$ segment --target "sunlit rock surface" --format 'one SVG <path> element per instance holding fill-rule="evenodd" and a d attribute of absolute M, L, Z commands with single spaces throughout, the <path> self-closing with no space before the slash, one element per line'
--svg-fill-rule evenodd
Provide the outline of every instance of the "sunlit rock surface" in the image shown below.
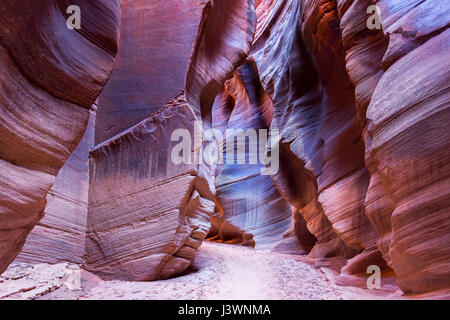
<path fill-rule="evenodd" d="M 120 22 L 120 1 L 102 0 L 99 6 L 91 1 L 74 1 L 84 13 L 83 31 L 71 30 L 66 26 L 68 1 L 20 1 L 4 0 L 0 5 L 0 65 L 2 70 L 0 77 L 0 273 L 4 271 L 9 263 L 18 255 L 29 232 L 43 216 L 47 194 L 53 185 L 58 172 L 81 139 L 88 123 L 89 109 L 104 86 L 113 68 L 116 44 Z M 92 18 L 100 14 L 104 19 Z"/>

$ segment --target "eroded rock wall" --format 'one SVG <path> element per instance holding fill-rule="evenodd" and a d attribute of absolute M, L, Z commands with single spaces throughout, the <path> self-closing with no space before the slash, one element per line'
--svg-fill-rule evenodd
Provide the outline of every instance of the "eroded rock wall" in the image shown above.
<path fill-rule="evenodd" d="M 367 7 L 376 3 L 368 1 L 261 1 L 257 7 L 258 25 L 250 56 L 256 61 L 261 82 L 273 101 L 274 117 L 271 126 L 281 128 L 281 171 L 272 177 L 279 190 L 299 211 L 305 219 L 309 230 L 319 240 L 309 255 L 316 257 L 343 254 L 350 257 L 359 252 L 342 270 L 343 274 L 362 273 L 369 264 L 388 265 L 395 271 L 400 288 L 406 293 L 418 293 L 449 288 L 449 250 L 448 153 L 449 130 L 443 127 L 449 113 L 448 60 L 449 33 L 448 5 L 437 1 L 416 1 L 405 3 L 394 1 L 376 1 L 381 10 L 381 28 L 372 30 L 367 27 Z M 337 246 L 332 245 L 332 239 L 343 242 Z"/>
<path fill-rule="evenodd" d="M 210 217 L 214 209 L 214 203 L 210 195 L 212 191 L 204 192 L 208 187 L 208 181 L 203 181 L 196 164 L 176 164 L 171 161 L 172 148 L 179 142 L 171 141 L 172 131 L 184 129 L 194 137 L 195 114 L 182 96 L 169 104 L 139 124 L 127 130 L 120 135 L 97 146 L 91 153 L 91 162 L 89 208 L 85 261 L 87 269 L 94 272 L 105 279 L 150 280 L 165 278 L 178 274 L 189 266 L 196 250 L 208 232 L 210 225 Z M 193 159 L 195 152 L 194 143 L 189 155 Z"/>
<path fill-rule="evenodd" d="M 0 19 L 0 63 L 2 71 L 0 75 L 0 223 L 0 273 L 17 257 L 28 234 L 43 216 L 47 194 L 53 185 L 58 172 L 81 139 L 88 123 L 89 110 L 108 79 L 114 63 L 115 50 L 120 22 L 120 0 L 93 1 L 83 0 L 74 1 L 82 10 L 82 30 L 71 30 L 66 26 L 68 2 L 63 0 L 21 1 L 6 0 L 1 2 Z M 99 14 L 106 18 L 100 20 L 95 17 Z"/>
<path fill-rule="evenodd" d="M 212 240 L 252 245 L 257 248 L 273 248 L 282 238 L 283 233 L 289 228 L 291 217 L 291 205 L 283 199 L 274 185 L 270 175 L 264 173 L 265 165 L 261 160 L 260 151 L 265 150 L 266 144 L 260 140 L 263 135 L 269 135 L 268 131 L 272 118 L 273 108 L 271 100 L 260 84 L 256 67 L 254 61 L 248 61 L 237 70 L 231 79 L 226 82 L 224 90 L 217 96 L 212 112 L 213 127 L 221 131 L 224 142 L 222 162 L 216 176 L 216 200 L 220 206 L 221 211 L 218 216 L 223 222 L 217 226 L 218 230 L 211 233 Z M 246 163 L 237 163 L 240 156 L 244 159 Z M 230 231 L 229 225 L 236 227 Z"/>
<path fill-rule="evenodd" d="M 122 24 L 120 32 L 120 46 L 115 67 L 112 76 L 99 100 L 99 106 L 95 136 L 96 144 L 100 143 L 135 125 L 159 109 L 184 90 L 186 74 L 196 41 L 199 24 L 202 18 L 204 8 L 208 1 L 204 0 L 183 1 L 165 0 L 122 0 Z"/>
<path fill-rule="evenodd" d="M 256 76 L 248 83 L 239 78 L 239 69 L 222 94 L 217 97 L 214 112 L 218 128 L 233 125 L 233 116 L 258 128 L 258 121 L 264 121 L 264 112 L 257 108 L 242 108 L 239 88 L 260 88 L 269 97 L 271 114 L 270 127 L 281 130 L 280 149 L 280 171 L 271 177 L 280 194 L 294 206 L 292 225 L 285 235 L 291 245 L 296 242 L 300 251 L 314 244 L 309 256 L 319 263 L 333 256 L 348 258 L 338 280 L 342 284 L 352 284 L 351 274 L 366 274 L 367 266 L 375 264 L 388 273 L 395 272 L 400 288 L 406 293 L 418 293 L 449 288 L 448 277 L 450 270 L 449 248 L 448 159 L 449 130 L 442 127 L 448 113 L 448 45 L 449 5 L 434 1 L 416 1 L 405 3 L 394 1 L 289 1 L 263 0 L 256 3 L 257 27 L 247 63 L 256 63 Z M 216 180 L 219 217 L 223 219 L 216 222 L 214 239 L 248 245 L 252 235 L 244 226 L 250 222 L 251 212 L 242 212 L 236 217 L 226 213 L 234 208 L 234 197 L 243 198 L 250 187 L 240 188 L 246 179 L 233 182 L 233 170 L 225 165 Z M 369 29 L 367 8 L 375 3 L 381 10 L 381 28 Z M 245 174 L 245 170 L 236 168 L 234 175 Z M 224 226 L 220 236 L 220 223 Z"/>
<path fill-rule="evenodd" d="M 194 156 L 201 151 L 202 142 L 189 141 L 190 162 L 175 163 L 172 157 L 172 150 L 177 143 L 170 140 L 173 132 L 183 129 L 193 138 L 196 130 L 211 128 L 211 112 L 214 99 L 232 73 L 245 59 L 249 50 L 256 22 L 254 2 L 249 0 L 215 1 L 148 1 L 124 1 L 124 17 L 117 66 L 107 87 L 100 97 L 95 140 L 99 143 L 91 154 L 89 204 L 85 262 L 88 269 L 106 279 L 149 280 L 167 278 L 181 273 L 189 266 L 197 249 L 208 232 L 215 204 L 214 167 L 201 162 L 194 163 Z M 132 90 L 122 90 L 130 85 Z"/>
<path fill-rule="evenodd" d="M 95 106 L 91 111 L 88 126 L 83 137 L 77 147 L 70 156 L 56 176 L 55 183 L 47 195 L 44 216 L 33 229 L 28 236 L 24 246 L 15 261 L 29 263 L 52 263 L 68 262 L 81 264 L 84 253 L 87 223 L 89 176 L 89 153 L 94 144 Z"/>
<path fill-rule="evenodd" d="M 311 254 L 318 258 L 343 255 L 349 257 L 364 249 L 371 250 L 375 249 L 375 233 L 362 209 L 369 177 L 364 166 L 364 148 L 355 114 L 354 92 L 345 70 L 344 52 L 340 43 L 339 23 L 325 2 L 315 8 L 314 3 L 290 1 L 267 1 L 270 13 L 261 16 L 250 57 L 256 61 L 262 84 L 273 100 L 274 116 L 271 126 L 280 130 L 280 171 L 272 177 L 279 190 L 297 209 L 307 223 L 309 230 L 318 240 Z"/>

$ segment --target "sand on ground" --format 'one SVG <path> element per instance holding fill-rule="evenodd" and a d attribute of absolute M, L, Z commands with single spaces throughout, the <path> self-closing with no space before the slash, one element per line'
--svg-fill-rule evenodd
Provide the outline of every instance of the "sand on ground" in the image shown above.
<path fill-rule="evenodd" d="M 171 299 L 202 300 L 202 299 L 249 300 L 259 299 L 263 300 L 326 299 L 351 299 L 364 298 L 355 291 L 335 285 L 322 271 L 303 261 L 301 256 L 259 250 L 227 244 L 204 242 L 199 249 L 191 268 L 183 275 L 171 279 L 145 282 L 115 281 L 104 281 L 89 272 L 81 271 L 81 286 L 71 288 L 67 284 L 68 278 L 67 273 L 68 263 L 54 265 L 40 264 L 36 265 L 14 264 L 0 277 L 0 299 L 156 299 L 160 300 Z"/>

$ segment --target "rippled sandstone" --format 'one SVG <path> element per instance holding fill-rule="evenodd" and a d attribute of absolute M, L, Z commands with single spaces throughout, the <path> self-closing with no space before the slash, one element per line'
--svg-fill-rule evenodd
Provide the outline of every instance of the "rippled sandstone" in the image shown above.
<path fill-rule="evenodd" d="M 102 1 L 103 6 L 92 6 L 92 1 L 73 1 L 85 9 L 87 16 L 83 30 L 74 32 L 65 28 L 64 1 L 44 1 L 39 6 L 30 1 L 18 7 L 8 0 L 0 12 L 0 63 L 5 70 L 0 77 L 0 163 L 0 211 L 0 273 L 20 251 L 27 235 L 46 211 L 47 216 L 34 230 L 19 259 L 80 262 L 83 253 L 87 269 L 107 279 L 152 280 L 178 275 L 188 267 L 205 237 L 218 241 L 305 255 L 317 266 L 336 265 L 339 285 L 364 285 L 369 265 L 379 265 L 385 277 L 393 275 L 404 294 L 445 293 L 450 289 L 449 148 L 449 4 L 435 0 L 376 1 L 381 11 L 380 29 L 367 27 L 369 0 L 230 0 L 154 1 L 144 0 Z M 261 164 L 175 165 L 169 156 L 173 146 L 170 133 L 181 127 L 192 133 L 200 120 L 203 129 L 279 129 L 279 171 L 269 176 L 260 174 Z M 100 96 L 95 127 L 95 148 L 90 154 L 89 202 L 87 198 L 86 149 L 90 143 L 82 143 L 66 162 L 85 132 L 91 107 L 110 75 L 117 46 L 120 11 L 123 15 L 117 59 L 111 78 Z M 77 193 L 74 185 L 82 186 L 83 195 Z M 25 28 L 32 22 L 39 28 Z M 193 144 L 191 154 L 199 152 Z"/>
<path fill-rule="evenodd" d="M 66 25 L 68 0 L 23 1 L 5 0 L 0 4 L 0 63 L 2 71 L 0 77 L 0 215 L 0 274 L 20 252 L 29 233 L 42 217 L 46 206 L 46 197 L 55 182 L 55 177 L 81 139 L 87 126 L 91 107 L 108 79 L 113 67 L 120 24 L 120 1 L 102 0 L 100 7 L 87 0 L 72 1 L 82 8 L 85 17 L 82 30 L 70 30 Z M 99 21 L 94 18 L 98 14 L 105 17 Z"/>

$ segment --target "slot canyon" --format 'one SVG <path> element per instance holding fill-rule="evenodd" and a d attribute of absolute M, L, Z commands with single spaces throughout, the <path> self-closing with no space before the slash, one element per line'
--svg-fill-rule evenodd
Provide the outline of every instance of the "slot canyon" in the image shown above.
<path fill-rule="evenodd" d="M 450 299 L 450 2 L 433 0 L 0 0 L 0 299 Z M 206 133 L 227 137 L 230 132 L 245 132 L 255 131 L 256 150 L 247 146 L 250 136 L 211 146 Z M 221 161 L 231 152 L 243 150 L 245 163 L 208 162 L 212 148 Z M 179 163 L 173 159 L 180 142 L 177 131 L 193 136 Z M 68 6 L 79 6 L 81 28 L 68 28 Z M 82 287 L 72 291 L 66 286 L 68 270 L 79 272 Z M 369 288 L 373 268 L 379 271 L 379 287 Z M 274 170 L 267 170 L 269 164 L 247 159 L 270 157 Z M 379 27 L 370 27 L 370 19 L 379 19 Z M 367 8 L 376 7 L 380 12 L 373 17 Z"/>

